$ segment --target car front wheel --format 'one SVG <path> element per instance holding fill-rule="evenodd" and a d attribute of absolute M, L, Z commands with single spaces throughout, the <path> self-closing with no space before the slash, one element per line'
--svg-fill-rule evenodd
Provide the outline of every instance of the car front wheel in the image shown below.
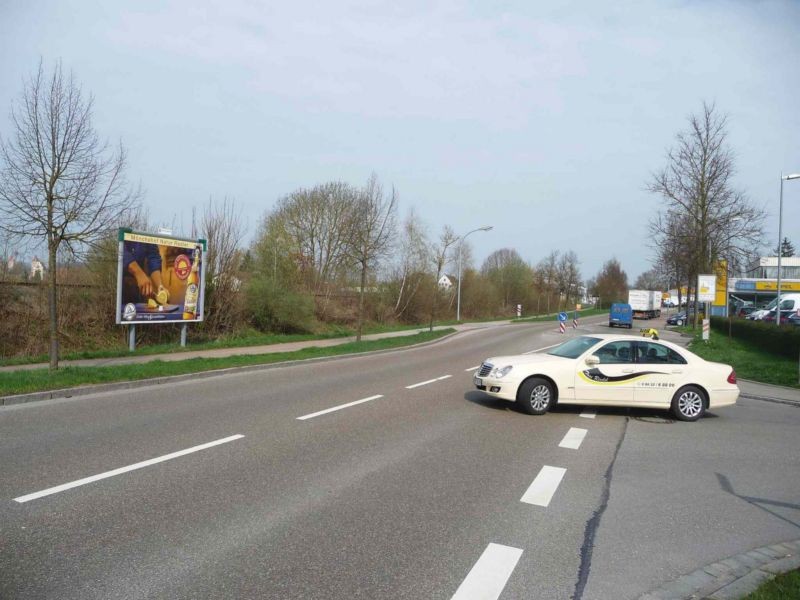
<path fill-rule="evenodd" d="M 682 326 L 683 324 L 683 320 L 679 319 L 676 321 L 676 325 L 678 326 Z"/>
<path fill-rule="evenodd" d="M 540 378 L 530 378 L 523 383 L 518 392 L 517 397 L 517 402 L 521 409 L 528 414 L 535 415 L 540 415 L 545 413 L 552 406 L 554 398 L 554 391 L 552 386 L 547 380 Z"/>
<path fill-rule="evenodd" d="M 676 418 L 683 421 L 695 421 L 699 419 L 704 415 L 706 406 L 704 393 L 698 388 L 694 386 L 685 386 L 677 391 L 673 397 L 671 409 Z"/>

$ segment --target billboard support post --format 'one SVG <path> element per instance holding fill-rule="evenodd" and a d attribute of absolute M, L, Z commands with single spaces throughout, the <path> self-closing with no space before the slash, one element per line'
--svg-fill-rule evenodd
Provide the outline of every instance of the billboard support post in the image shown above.
<path fill-rule="evenodd" d="M 181 328 L 181 347 L 186 347 L 188 324 L 183 324 Z"/>
<path fill-rule="evenodd" d="M 135 349 L 135 324 L 131 324 L 128 328 L 129 329 L 128 333 L 129 339 L 129 351 L 134 353 Z"/>

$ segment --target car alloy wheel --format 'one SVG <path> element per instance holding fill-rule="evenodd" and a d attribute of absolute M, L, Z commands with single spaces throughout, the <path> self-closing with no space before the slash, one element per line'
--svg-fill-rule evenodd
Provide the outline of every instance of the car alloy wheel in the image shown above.
<path fill-rule="evenodd" d="M 529 414 L 536 415 L 544 414 L 551 406 L 554 400 L 555 394 L 552 384 L 544 378 L 536 377 L 526 379 L 520 387 L 517 394 L 517 403 L 521 410 Z"/>
<path fill-rule="evenodd" d="M 688 386 L 679 390 L 675 395 L 673 401 L 673 412 L 678 419 L 686 421 L 695 421 L 702 417 L 705 411 L 705 399 L 703 393 L 697 388 L 693 386 Z"/>
<path fill-rule="evenodd" d="M 680 319 L 676 321 L 677 326 L 682 326 L 683 324 L 683 320 L 680 320 Z"/>

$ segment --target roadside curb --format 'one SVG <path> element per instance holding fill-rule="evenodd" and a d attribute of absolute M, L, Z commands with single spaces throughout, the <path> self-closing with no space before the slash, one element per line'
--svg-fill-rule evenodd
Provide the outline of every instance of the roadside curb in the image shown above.
<path fill-rule="evenodd" d="M 456 331 L 437 339 L 405 346 L 380 350 L 350 353 L 323 357 L 293 360 L 287 360 L 279 362 L 207 370 L 171 376 L 81 386 L 0 397 L 0 406 L 7 406 L 54 399 L 62 399 L 89 395 L 98 393 L 131 389 L 186 381 L 232 374 L 266 370 L 308 363 L 326 362 L 338 359 L 382 354 L 420 348 L 440 343 L 463 332 Z"/>
<path fill-rule="evenodd" d="M 762 547 L 707 565 L 641 596 L 637 600 L 737 600 L 753 592 L 762 584 L 780 574 L 800 568 L 800 539 Z"/>

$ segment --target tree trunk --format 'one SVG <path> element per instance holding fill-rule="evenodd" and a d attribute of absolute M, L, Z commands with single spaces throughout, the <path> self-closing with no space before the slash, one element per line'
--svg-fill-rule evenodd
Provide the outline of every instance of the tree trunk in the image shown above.
<path fill-rule="evenodd" d="M 48 293 L 49 315 L 49 333 L 50 337 L 49 366 L 50 371 L 54 371 L 58 369 L 59 352 L 58 345 L 57 288 L 57 250 L 54 241 L 48 240 L 48 268 L 49 272 Z"/>
<path fill-rule="evenodd" d="M 360 291 L 357 324 L 357 337 L 356 341 L 361 341 L 363 322 L 364 300 L 367 271 L 367 267 L 366 263 L 362 263 L 361 274 L 361 287 Z"/>

